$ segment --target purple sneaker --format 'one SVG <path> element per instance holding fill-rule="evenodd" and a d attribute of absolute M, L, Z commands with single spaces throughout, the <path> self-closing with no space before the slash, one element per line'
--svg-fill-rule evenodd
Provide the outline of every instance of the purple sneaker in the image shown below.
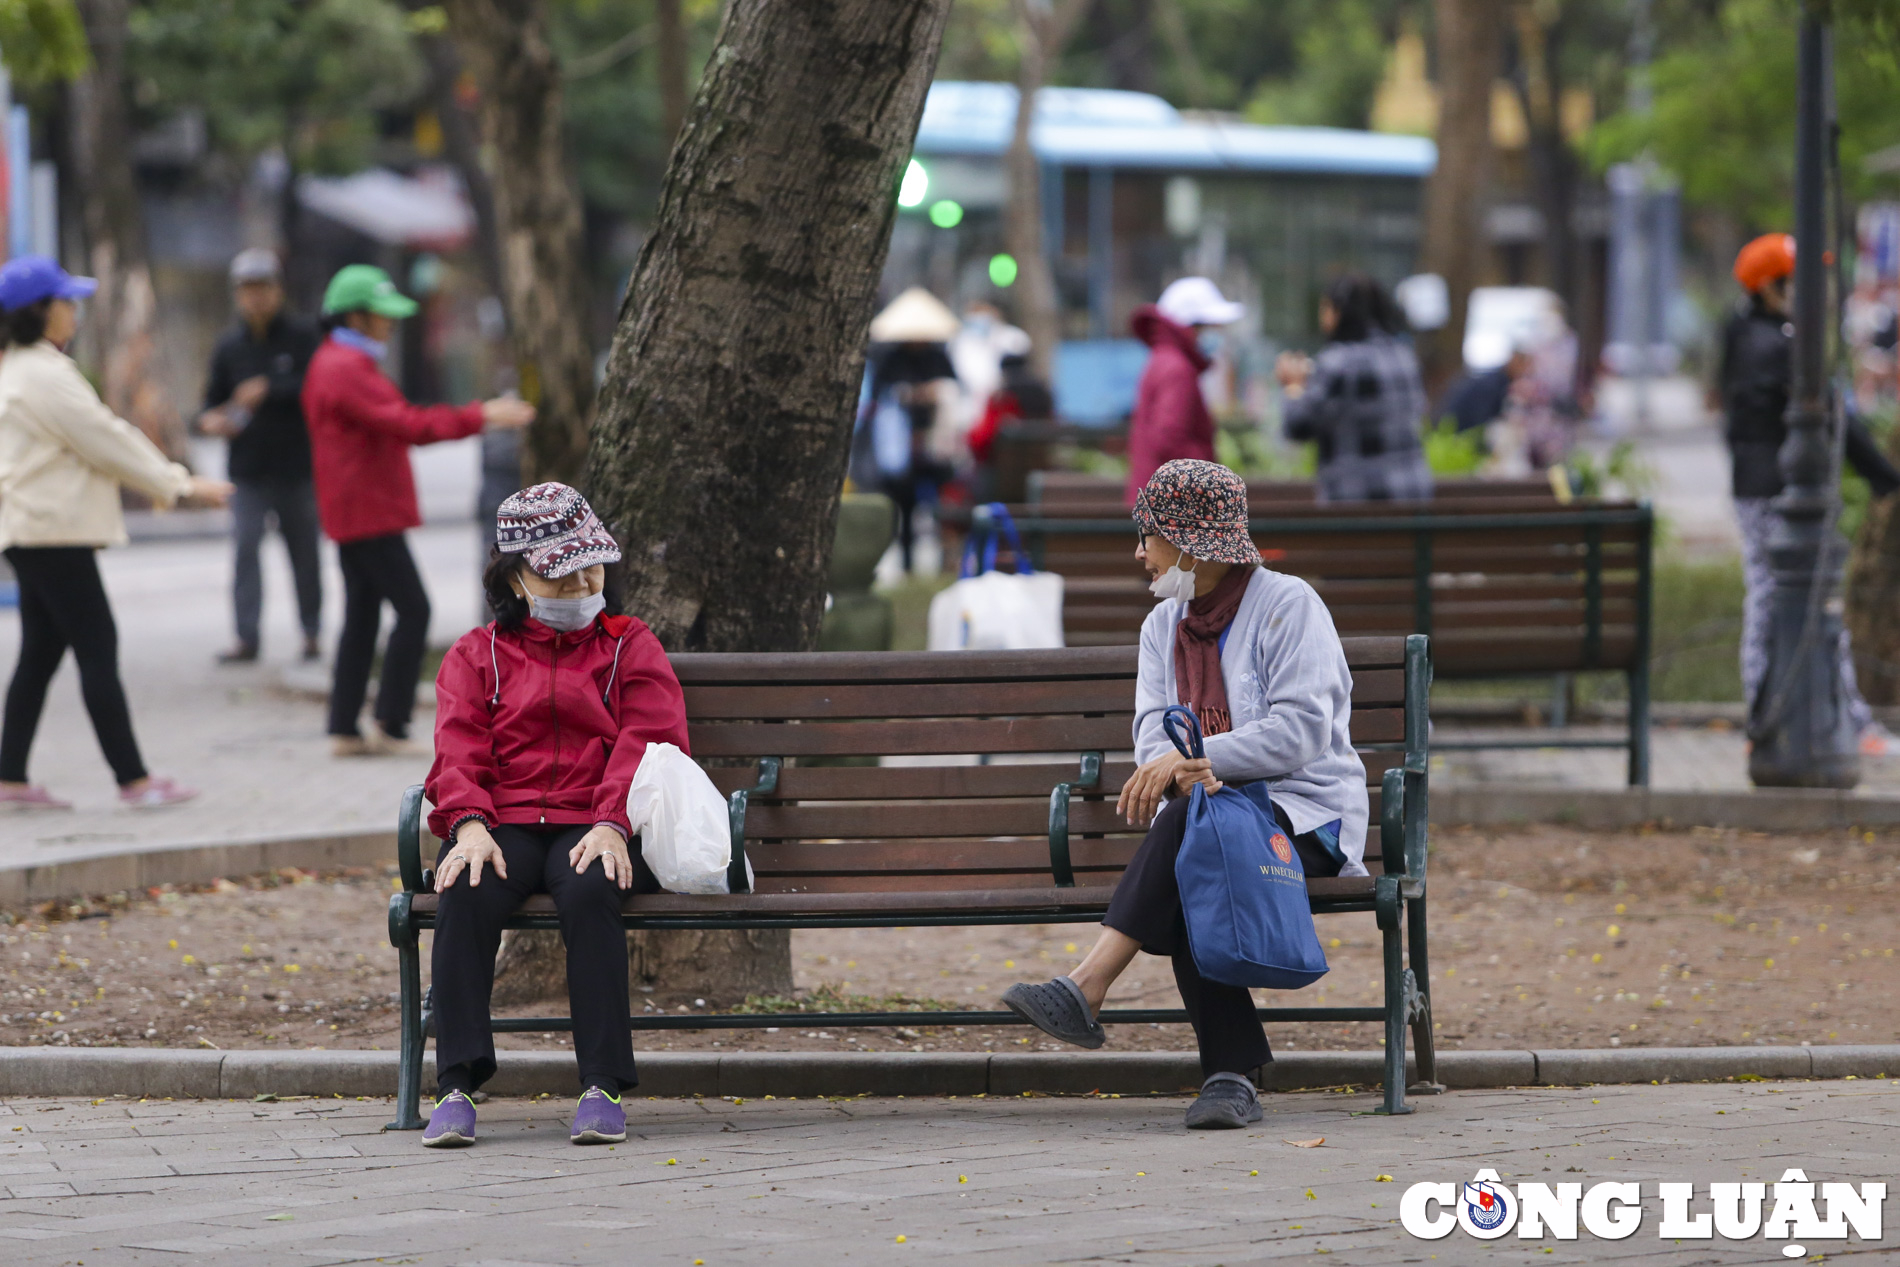
<path fill-rule="evenodd" d="M 617 1096 L 610 1096 L 599 1087 L 590 1087 L 579 1100 L 570 1135 L 571 1142 L 578 1144 L 617 1143 L 626 1139 L 626 1124 L 624 1111 Z"/>
<path fill-rule="evenodd" d="M 463 1091 L 455 1090 L 438 1100 L 423 1134 L 422 1142 L 425 1147 L 440 1148 L 455 1148 L 471 1146 L 475 1143 L 476 1110 L 472 1100 Z"/>

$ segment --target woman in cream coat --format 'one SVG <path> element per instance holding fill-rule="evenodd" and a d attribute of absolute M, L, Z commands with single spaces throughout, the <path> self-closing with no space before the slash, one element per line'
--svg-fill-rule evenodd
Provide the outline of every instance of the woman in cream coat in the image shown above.
<path fill-rule="evenodd" d="M 28 757 L 51 679 L 69 647 L 74 653 L 86 706 L 125 803 L 137 807 L 161 806 L 188 799 L 196 793 L 147 772 L 134 737 L 117 664 L 117 630 L 96 562 L 97 549 L 127 542 L 120 501 L 121 485 L 133 488 L 165 508 L 183 500 L 222 506 L 231 486 L 193 476 L 185 467 L 171 461 L 137 429 L 112 413 L 62 349 L 77 329 L 77 302 L 95 290 L 92 279 L 71 277 L 47 257 L 23 256 L 0 266 L 0 331 L 7 347 L 0 361 L 0 548 L 19 579 L 21 649 L 0 722 L 0 808 L 71 808 L 26 778 Z"/>

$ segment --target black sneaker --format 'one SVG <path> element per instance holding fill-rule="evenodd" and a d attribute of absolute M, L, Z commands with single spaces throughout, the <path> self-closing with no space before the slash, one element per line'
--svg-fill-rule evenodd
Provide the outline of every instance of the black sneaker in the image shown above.
<path fill-rule="evenodd" d="M 1205 1080 L 1198 1099 L 1186 1110 L 1185 1127 L 1198 1130 L 1240 1129 L 1263 1118 L 1263 1112 L 1252 1084 L 1246 1077 L 1231 1073 L 1218 1073 Z"/>
<path fill-rule="evenodd" d="M 250 644 L 238 643 L 227 649 L 218 653 L 215 661 L 222 665 L 246 664 L 256 662 L 260 656 L 258 647 Z"/>

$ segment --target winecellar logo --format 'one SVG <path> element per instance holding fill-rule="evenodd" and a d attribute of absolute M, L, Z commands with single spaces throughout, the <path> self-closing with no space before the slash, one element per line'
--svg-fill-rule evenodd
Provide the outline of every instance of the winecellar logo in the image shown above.
<path fill-rule="evenodd" d="M 1275 856 L 1284 864 L 1290 864 L 1293 857 L 1293 850 L 1287 837 L 1283 832 L 1276 831 L 1270 836 L 1269 843 Z"/>

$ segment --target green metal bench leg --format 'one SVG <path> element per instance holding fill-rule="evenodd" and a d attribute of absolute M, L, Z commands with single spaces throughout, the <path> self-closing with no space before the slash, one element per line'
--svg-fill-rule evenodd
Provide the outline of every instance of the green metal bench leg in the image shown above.
<path fill-rule="evenodd" d="M 425 1037 L 419 959 L 419 947 L 413 934 L 407 943 L 399 948 L 401 1034 L 400 1038 L 399 1077 L 396 1118 L 385 1128 L 391 1130 L 421 1130 L 425 1124 L 419 1112 Z"/>
<path fill-rule="evenodd" d="M 1377 905 L 1384 950 L 1385 1006 L 1385 1051 L 1384 1100 L 1377 1112 L 1394 1116 L 1414 1111 L 1405 1102 L 1405 1039 L 1407 1023 L 1407 994 L 1404 983 L 1404 952 L 1397 876 L 1379 876 L 1378 880 Z"/>
<path fill-rule="evenodd" d="M 1445 1089 L 1435 1076 L 1435 1043 L 1430 996 L 1427 942 L 1426 903 L 1421 898 L 1407 901 L 1408 978 L 1410 986 L 1416 991 L 1417 1006 L 1411 1018 L 1412 1041 L 1416 1067 L 1416 1080 L 1408 1089 L 1409 1094 L 1422 1095 L 1442 1094 Z"/>
<path fill-rule="evenodd" d="M 1629 759 L 1628 782 L 1630 786 L 1649 786 L 1650 692 L 1649 670 L 1646 661 L 1630 672 L 1628 685 Z"/>

